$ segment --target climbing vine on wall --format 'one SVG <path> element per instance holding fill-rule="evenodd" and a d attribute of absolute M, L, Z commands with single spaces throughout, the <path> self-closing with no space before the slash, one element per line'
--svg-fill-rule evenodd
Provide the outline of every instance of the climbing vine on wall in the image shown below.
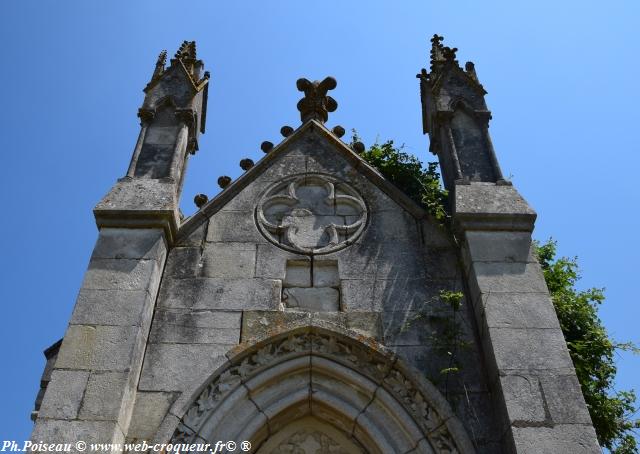
<path fill-rule="evenodd" d="M 605 300 L 603 289 L 593 288 L 582 291 L 575 288 L 580 276 L 576 258 L 556 257 L 556 243 L 550 240 L 545 243 L 535 245 L 538 256 L 569 351 L 601 446 L 616 454 L 630 454 L 639 452 L 635 435 L 640 426 L 640 420 L 636 419 L 636 397 L 634 391 L 614 391 L 613 386 L 616 373 L 614 358 L 615 350 L 629 350 L 638 353 L 638 348 L 632 343 L 619 343 L 610 338 L 598 316 L 598 308 Z M 395 147 L 393 140 L 381 143 L 376 143 L 360 153 L 361 157 L 379 171 L 391 182 L 424 208 L 441 224 L 445 224 L 447 217 L 447 193 L 441 186 L 436 162 L 429 162 L 426 169 L 417 158 L 404 152 L 401 147 Z M 455 301 L 462 300 L 458 295 L 445 295 L 444 299 L 457 311 Z M 455 372 L 460 367 L 453 358 L 452 365 L 444 373 Z M 360 141 L 355 130 L 351 144 Z M 454 344 L 457 336 L 454 329 L 450 334 Z M 451 327 L 456 328 L 454 317 Z"/>
<path fill-rule="evenodd" d="M 438 221 L 442 223 L 446 217 L 445 205 L 447 198 L 447 191 L 443 189 L 440 183 L 440 176 L 437 170 L 438 162 L 428 162 L 426 169 L 416 157 L 404 152 L 402 147 L 395 147 L 393 141 L 389 140 L 381 144 L 375 143 L 370 148 L 363 151 L 360 155 L 363 159 L 380 171 L 386 178 L 427 211 Z M 354 130 L 352 144 L 360 140 L 357 134 Z"/>

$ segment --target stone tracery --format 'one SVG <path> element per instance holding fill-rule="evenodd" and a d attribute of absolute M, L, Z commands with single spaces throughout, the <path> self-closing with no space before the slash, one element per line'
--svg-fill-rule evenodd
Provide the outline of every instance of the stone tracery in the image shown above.
<path fill-rule="evenodd" d="M 353 243 L 365 228 L 368 214 L 365 202 L 355 189 L 345 183 L 327 175 L 315 174 L 295 175 L 270 187 L 259 201 L 256 211 L 256 218 L 259 229 L 268 239 L 284 249 L 309 254 L 319 254 L 332 252 Z"/>
<path fill-rule="evenodd" d="M 434 388 L 422 379 L 417 380 L 398 360 L 376 344 L 369 346 L 345 335 L 317 327 L 303 327 L 269 339 L 236 355 L 201 391 L 190 406 L 173 434 L 172 442 L 188 442 L 224 437 L 240 440 L 249 438 L 259 446 L 295 419 L 302 417 L 316 417 L 343 431 L 345 436 L 368 452 L 411 452 L 452 453 L 473 452 L 464 431 L 452 415 L 445 401 Z M 302 443 L 310 436 L 301 434 L 295 439 Z M 231 419 L 235 422 L 232 429 L 228 423 Z M 311 436 L 309 446 L 314 444 Z"/>

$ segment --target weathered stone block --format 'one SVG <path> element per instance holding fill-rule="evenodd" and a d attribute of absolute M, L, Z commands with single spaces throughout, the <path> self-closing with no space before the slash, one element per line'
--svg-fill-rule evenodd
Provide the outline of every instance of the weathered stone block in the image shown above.
<path fill-rule="evenodd" d="M 223 363 L 227 360 L 225 353 L 234 345 L 205 344 L 159 344 L 151 343 L 148 344 L 138 389 L 144 391 L 185 391 L 190 384 L 202 383 Z"/>
<path fill-rule="evenodd" d="M 559 329 L 559 325 L 556 314 L 549 296 L 546 292 L 544 293 L 489 293 L 482 296 L 484 311 L 488 327 L 509 328 L 552 328 Z"/>
<path fill-rule="evenodd" d="M 454 218 L 464 229 L 479 230 L 493 230 L 532 231 L 536 214 L 513 186 L 502 186 L 491 183 L 472 183 L 468 185 L 456 185 L 454 205 Z"/>
<path fill-rule="evenodd" d="M 161 212 L 167 214 L 174 213 L 177 206 L 175 188 L 174 182 L 155 179 L 138 179 L 122 179 L 118 181 L 110 191 L 96 206 L 94 210 L 95 215 L 99 218 L 106 213 L 112 213 L 115 211 L 124 213 L 128 212 L 135 213 Z"/>
<path fill-rule="evenodd" d="M 374 279 L 344 279 L 340 282 L 342 306 L 344 311 L 349 312 L 367 312 L 372 310 L 373 304 Z"/>
<path fill-rule="evenodd" d="M 396 244 L 400 242 L 409 242 L 419 246 L 420 242 L 420 235 L 418 229 L 418 221 L 408 212 L 398 207 L 396 209 L 372 212 L 370 218 L 370 224 L 361 242 L 370 241 L 377 243 L 391 242 Z"/>
<path fill-rule="evenodd" d="M 136 395 L 136 400 L 131 420 L 131 424 L 128 431 L 128 437 L 134 439 L 143 439 L 150 440 L 152 439 L 174 400 L 176 395 L 174 393 L 156 392 L 148 392 L 138 391 Z"/>
<path fill-rule="evenodd" d="M 251 243 L 207 243 L 203 256 L 203 267 L 200 274 L 205 277 L 224 278 L 249 278 L 254 276 L 256 253 L 256 245 Z"/>
<path fill-rule="evenodd" d="M 157 309 L 154 318 L 154 323 L 170 325 L 223 329 L 239 329 L 241 325 L 242 312 L 211 310 L 192 310 L 180 308 L 175 309 Z"/>
<path fill-rule="evenodd" d="M 303 260 L 287 260 L 285 274 L 283 283 L 283 287 L 311 287 L 311 260 L 307 258 Z"/>
<path fill-rule="evenodd" d="M 332 287 L 337 288 L 340 284 L 340 279 L 339 279 L 337 262 L 329 261 L 315 260 L 313 267 L 313 287 Z"/>
<path fill-rule="evenodd" d="M 494 328 L 490 331 L 491 344 L 498 369 L 503 370 L 513 369 L 520 370 L 530 370 L 534 369 L 545 370 L 554 370 L 560 373 L 564 371 L 573 371 L 573 364 L 567 350 L 563 334 L 560 329 L 528 329 Z"/>
<path fill-rule="evenodd" d="M 401 191 L 391 184 L 386 184 L 384 190 L 375 186 L 367 179 L 357 175 L 357 177 L 349 180 L 358 191 L 362 194 L 368 205 L 373 216 L 382 211 L 398 211 L 396 212 L 405 211 L 406 207 L 398 200 L 398 196 Z M 415 208 L 416 206 L 412 201 L 408 204 Z M 403 196 L 403 192 L 401 197 L 406 201 Z M 417 211 L 422 211 L 419 207 Z M 391 192 L 391 195 L 386 192 Z"/>
<path fill-rule="evenodd" d="M 492 395 L 487 391 L 471 391 L 467 388 L 463 392 L 457 393 L 453 393 L 447 388 L 447 400 L 451 403 L 453 411 L 460 420 L 466 427 L 469 434 L 477 447 L 477 452 L 489 454 L 499 454 L 503 453 L 499 445 L 500 439 L 505 430 L 502 428 L 497 428 L 497 424 L 494 423 L 495 417 L 495 406 L 492 400 Z"/>
<path fill-rule="evenodd" d="M 176 246 L 179 247 L 199 247 L 203 244 L 206 239 L 206 231 L 207 231 L 209 223 L 207 219 L 206 221 L 200 223 L 200 225 L 187 234 L 181 236 L 177 239 Z"/>
<path fill-rule="evenodd" d="M 172 144 L 153 144 L 145 141 L 142 147 L 135 166 L 134 176 L 139 177 L 153 179 L 162 179 L 170 176 L 172 160 L 175 152 L 175 146 Z"/>
<path fill-rule="evenodd" d="M 454 361 L 445 348 L 427 344 L 428 345 L 396 345 L 390 347 L 405 363 L 419 370 L 421 374 L 438 388 L 444 394 L 456 393 L 463 394 L 470 392 L 477 393 L 489 392 L 488 386 L 485 379 L 482 363 L 479 352 L 474 349 L 458 349 L 455 353 Z M 457 364 L 461 365 L 457 369 L 453 368 Z"/>
<path fill-rule="evenodd" d="M 133 326 L 104 326 L 70 325 L 67 331 L 56 362 L 56 368 L 73 369 L 87 369 L 107 371 L 127 371 L 131 365 L 131 361 L 139 341 L 135 338 L 140 328 Z"/>
<path fill-rule="evenodd" d="M 374 285 L 373 306 L 373 311 L 415 311 L 428 310 L 439 303 L 439 295 L 441 290 L 449 290 L 451 287 L 451 282 L 447 281 L 437 282 L 426 281 L 423 279 L 401 278 L 386 280 L 376 280 Z"/>
<path fill-rule="evenodd" d="M 281 300 L 281 284 L 280 280 L 258 279 L 233 279 L 211 278 L 199 278 L 195 279 L 168 279 L 163 282 L 158 302 L 158 308 L 190 308 L 195 310 L 206 309 L 241 310 L 246 309 L 276 309 Z"/>
<path fill-rule="evenodd" d="M 355 313 L 340 313 L 339 315 L 345 314 L 347 325 L 347 329 L 360 333 L 364 335 L 378 340 L 382 340 L 382 333 L 381 314 L 374 312 L 357 312 Z M 331 314 L 318 314 L 317 317 L 323 317 Z"/>
<path fill-rule="evenodd" d="M 384 340 L 386 346 L 413 345 L 429 345 L 434 343 L 434 340 L 437 336 L 436 325 L 438 320 L 416 311 L 393 311 L 393 312 L 382 312 L 382 324 Z"/>
<path fill-rule="evenodd" d="M 134 229 L 112 228 L 101 228 L 100 233 L 92 255 L 92 259 L 143 259 L 160 260 L 166 252 L 166 247 L 164 237 L 164 231 L 161 229 Z"/>
<path fill-rule="evenodd" d="M 257 244 L 256 268 L 255 277 L 285 280 L 285 269 L 287 261 L 309 261 L 309 256 L 299 255 L 286 251 L 270 243 L 266 244 Z"/>
<path fill-rule="evenodd" d="M 454 250 L 450 248 L 441 249 L 430 248 L 426 250 L 424 257 L 424 263 L 425 275 L 428 279 L 432 279 L 436 280 L 441 279 L 451 279 L 458 278 L 462 275 L 462 271 L 458 263 L 458 258 Z"/>
<path fill-rule="evenodd" d="M 176 247 L 171 250 L 168 255 L 163 276 L 175 278 L 194 278 L 198 276 L 203 265 L 202 262 L 202 249 L 199 247 Z"/>
<path fill-rule="evenodd" d="M 550 416 L 554 424 L 591 424 L 591 419 L 584 400 L 578 379 L 575 374 L 559 375 L 561 374 L 544 374 L 539 377 L 547 406 Z"/>
<path fill-rule="evenodd" d="M 420 278 L 425 277 L 425 261 L 419 246 L 399 243 L 394 245 L 390 244 L 380 247 L 380 253 L 375 256 L 376 264 L 376 280 L 403 278 Z"/>
<path fill-rule="evenodd" d="M 430 219 L 426 218 L 419 221 L 419 225 L 423 243 L 426 248 L 434 248 L 438 249 L 445 248 L 451 248 L 454 246 L 452 236 L 444 226 L 440 226 Z"/>
<path fill-rule="evenodd" d="M 350 313 L 338 312 L 265 311 L 244 311 L 242 321 L 242 342 L 260 339 L 288 329 L 294 326 L 309 325 L 314 321 L 320 320 L 335 325 L 340 329 L 354 331 L 370 338 L 381 339 L 381 331 L 380 314 L 371 312 Z"/>
<path fill-rule="evenodd" d="M 336 253 L 323 255 L 323 259 L 328 260 L 337 260 L 339 274 L 341 279 L 354 279 L 375 278 L 377 267 L 377 263 L 376 259 L 380 252 L 381 246 L 370 243 L 357 243 Z"/>
<path fill-rule="evenodd" d="M 325 287 L 313 288 L 285 288 L 283 291 L 283 300 L 287 308 L 291 308 L 308 311 L 339 311 L 339 292 L 334 289 Z"/>
<path fill-rule="evenodd" d="M 476 295 L 480 294 L 497 292 L 500 293 L 510 292 L 519 293 L 545 293 L 548 291 L 546 285 L 541 269 L 537 263 L 512 263 L 490 262 L 475 262 L 472 267 L 472 278 L 470 279 L 471 289 Z"/>
<path fill-rule="evenodd" d="M 239 342 L 240 332 L 240 328 L 208 328 L 162 323 L 154 323 L 150 336 L 150 341 L 156 343 L 181 343 L 204 344 L 222 344 L 231 345 Z"/>
<path fill-rule="evenodd" d="M 160 271 L 158 263 L 153 260 L 109 259 L 93 259 L 90 263 L 82 284 L 82 289 L 109 290 L 144 290 L 154 294 L 160 279 Z"/>
<path fill-rule="evenodd" d="M 225 204 L 220 209 L 220 211 L 243 212 L 253 211 L 255 209 L 257 202 L 262 195 L 276 180 L 265 178 L 264 172 L 263 173 L 238 192 Z"/>
<path fill-rule="evenodd" d="M 143 290 L 128 291 L 124 290 L 103 290 L 81 289 L 72 315 L 70 323 L 78 325 L 110 325 L 133 326 L 143 326 L 150 321 L 152 310 L 153 301 L 149 294 Z"/>
<path fill-rule="evenodd" d="M 291 150 L 276 158 L 267 169 L 265 169 L 261 177 L 262 179 L 270 181 L 278 181 L 291 175 L 306 173 L 307 171 L 307 158 L 299 154 L 296 155 L 295 151 Z"/>
<path fill-rule="evenodd" d="M 313 315 L 307 312 L 257 311 L 244 311 L 242 319 L 242 331 L 241 338 L 242 342 L 248 342 L 266 337 L 276 332 L 285 330 L 287 327 L 296 325 L 299 323 L 309 324 Z"/>
<path fill-rule="evenodd" d="M 154 125 L 148 128 L 144 138 L 145 143 L 158 144 L 175 144 L 179 128 L 175 126 L 167 126 L 163 127 Z"/>
<path fill-rule="evenodd" d="M 509 419 L 511 423 L 518 422 L 518 424 L 540 424 L 546 421 L 546 410 L 540 384 L 537 377 L 531 375 L 520 374 L 516 375 L 511 375 L 501 376 L 499 380 Z"/>
<path fill-rule="evenodd" d="M 30 439 L 36 441 L 42 441 L 48 443 L 70 443 L 71 447 L 70 454 L 85 452 L 75 450 L 75 441 L 81 440 L 87 443 L 123 443 L 124 437 L 117 423 L 113 421 L 70 421 L 51 419 L 39 419 L 31 435 Z"/>
<path fill-rule="evenodd" d="M 253 211 L 220 211 L 213 215 L 209 222 L 209 227 L 207 233 L 207 242 L 243 242 L 264 243 L 268 242 L 259 232 L 255 223 Z"/>
<path fill-rule="evenodd" d="M 123 399 L 127 385 L 128 377 L 128 373 L 124 372 L 92 372 L 88 382 L 79 417 L 86 420 L 110 420 L 117 421 L 123 405 Z"/>
<path fill-rule="evenodd" d="M 306 172 L 315 173 L 322 173 L 332 175 L 349 181 L 353 176 L 357 175 L 352 165 L 339 155 L 331 150 L 327 149 L 320 144 L 317 148 L 304 150 L 307 157 L 306 168 Z"/>
<path fill-rule="evenodd" d="M 39 413 L 39 417 L 70 420 L 76 419 L 86 387 L 89 376 L 89 372 L 74 370 L 53 370 Z"/>
<path fill-rule="evenodd" d="M 591 425 L 573 424 L 567 424 L 565 425 L 557 425 L 553 427 L 512 427 L 511 430 L 518 454 L 556 454 L 560 453 L 583 454 L 599 454 L 602 452 L 597 443 L 595 431 Z"/>
<path fill-rule="evenodd" d="M 467 252 L 470 257 L 471 261 L 500 262 L 527 262 L 534 261 L 532 254 L 531 234 L 529 232 L 493 231 L 468 231 L 465 233 Z"/>

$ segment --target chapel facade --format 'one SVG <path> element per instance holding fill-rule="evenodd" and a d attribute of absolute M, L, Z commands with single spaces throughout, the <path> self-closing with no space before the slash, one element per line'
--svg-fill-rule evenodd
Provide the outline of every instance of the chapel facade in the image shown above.
<path fill-rule="evenodd" d="M 99 235 L 64 339 L 46 351 L 47 365 L 34 413 L 33 441 L 122 443 L 137 442 L 181 444 L 231 442 L 223 452 L 322 454 L 332 453 L 600 453 L 596 437 L 530 238 L 536 215 L 512 184 L 503 177 L 488 131 L 490 115 L 472 62 L 460 67 L 454 50 L 434 35 L 429 69 L 418 73 L 424 132 L 429 134 L 431 151 L 438 157 L 445 187 L 449 191 L 448 224 L 437 220 L 360 157 L 363 144 L 343 142 L 344 128 L 327 126 L 328 116 L 338 105 L 327 93 L 337 85 L 332 77 L 319 82 L 299 79 L 301 125 L 283 128 L 280 144 L 263 143 L 264 157 L 257 162 L 242 160 L 243 175 L 236 180 L 220 177 L 221 192 L 210 200 L 203 195 L 196 196 L 197 212 L 186 219 L 178 209 L 188 158 L 198 150 L 198 136 L 205 131 L 209 77 L 192 41 L 184 43 L 167 65 L 165 51 L 160 55 L 138 114 L 142 125 L 127 172 L 94 208 Z"/>

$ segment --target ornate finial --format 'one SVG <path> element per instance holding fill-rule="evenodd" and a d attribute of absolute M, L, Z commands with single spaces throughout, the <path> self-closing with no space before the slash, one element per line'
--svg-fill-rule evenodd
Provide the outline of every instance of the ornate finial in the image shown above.
<path fill-rule="evenodd" d="M 161 76 L 164 71 L 165 66 L 166 62 L 167 52 L 168 51 L 164 50 L 162 51 L 161 51 L 157 59 L 157 60 L 153 74 L 152 79 L 153 80 Z"/>
<path fill-rule="evenodd" d="M 198 209 L 205 205 L 208 201 L 208 196 L 204 194 L 197 194 L 194 198 L 194 202 Z"/>
<path fill-rule="evenodd" d="M 457 48 L 451 48 L 443 45 L 442 42 L 444 38 L 436 34 L 435 33 L 431 39 L 432 47 L 430 55 L 431 59 L 431 70 L 433 71 L 447 63 L 457 63 L 456 56 Z"/>
<path fill-rule="evenodd" d="M 241 166 L 242 170 L 247 171 L 253 167 L 254 165 L 254 161 L 248 158 L 247 158 L 240 160 L 240 168 Z"/>
<path fill-rule="evenodd" d="M 346 131 L 345 130 L 342 126 L 338 125 L 336 125 L 333 129 L 332 127 L 332 132 L 339 138 L 343 137 Z"/>
<path fill-rule="evenodd" d="M 196 45 L 195 41 L 184 41 L 176 53 L 172 62 L 179 61 L 184 65 L 191 77 L 193 82 L 197 84 L 201 82 L 201 77 L 200 73 L 203 67 L 203 62 L 197 59 L 196 50 Z"/>
<path fill-rule="evenodd" d="M 327 95 L 328 91 L 334 89 L 337 85 L 336 80 L 332 77 L 326 77 L 322 82 L 316 81 L 312 82 L 305 78 L 298 79 L 296 83 L 298 90 L 304 92 L 305 96 L 297 103 L 297 107 L 300 112 L 302 122 L 305 123 L 310 120 L 314 119 L 323 123 L 328 120 L 328 112 L 334 112 L 337 108 L 337 102 L 331 97 Z"/>
<path fill-rule="evenodd" d="M 365 151 L 365 147 L 363 143 L 359 141 L 356 141 L 351 145 L 353 150 L 357 153 L 360 154 L 364 152 Z"/>
<path fill-rule="evenodd" d="M 475 66 L 473 62 L 469 61 L 465 63 L 465 70 L 467 73 L 474 81 L 479 83 L 479 81 L 475 70 Z"/>
<path fill-rule="evenodd" d="M 442 54 L 442 49 L 443 47 L 442 42 L 444 38 L 441 36 L 434 34 L 430 41 L 432 44 L 431 53 L 430 51 L 431 66 L 433 70 L 434 65 L 438 63 L 445 61 Z"/>
<path fill-rule="evenodd" d="M 197 59 L 196 54 L 196 45 L 195 41 L 183 41 L 183 42 L 179 49 L 175 54 L 175 58 L 183 61 L 187 60 L 191 60 L 195 61 Z"/>

